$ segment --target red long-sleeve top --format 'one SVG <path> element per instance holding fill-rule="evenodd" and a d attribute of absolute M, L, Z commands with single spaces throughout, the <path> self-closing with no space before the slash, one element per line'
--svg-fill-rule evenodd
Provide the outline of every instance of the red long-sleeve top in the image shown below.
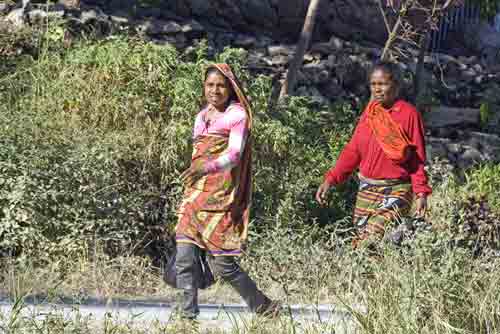
<path fill-rule="evenodd" d="M 412 188 L 415 194 L 429 195 L 432 191 L 428 183 L 428 179 L 424 169 L 424 164 L 426 159 L 423 122 L 420 114 L 414 106 L 402 100 L 398 100 L 389 111 L 391 118 L 400 125 L 416 148 L 415 153 L 404 164 L 397 164 L 388 158 L 377 141 L 369 126 L 366 113 L 362 114 L 351 139 L 341 153 L 335 165 L 325 175 L 326 181 L 331 185 L 336 185 L 345 182 L 355 169 L 359 167 L 360 173 L 364 176 L 371 179 L 406 179 L 411 180 Z"/>

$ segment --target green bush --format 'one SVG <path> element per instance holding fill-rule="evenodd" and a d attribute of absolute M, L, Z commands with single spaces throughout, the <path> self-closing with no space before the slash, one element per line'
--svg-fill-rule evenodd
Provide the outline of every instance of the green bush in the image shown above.
<path fill-rule="evenodd" d="M 117 246 L 134 247 L 142 252 L 145 244 L 155 248 L 161 244 L 176 223 L 175 210 L 182 190 L 177 175 L 189 165 L 192 125 L 199 108 L 203 69 L 206 64 L 206 43 L 201 43 L 189 57 L 168 46 L 160 46 L 130 38 L 114 37 L 101 41 L 80 41 L 70 49 L 42 47 L 39 55 L 14 72 L 4 75 L 3 80 L 8 83 L 0 97 L 6 103 L 1 106 L 0 170 L 0 202 L 3 209 L 0 218 L 0 247 L 6 252 L 34 251 L 46 254 L 64 254 L 71 250 L 80 251 L 96 239 L 107 240 L 109 252 L 117 251 Z M 227 49 L 215 60 L 229 62 L 247 85 L 255 112 L 254 139 L 254 163 L 255 185 L 253 216 L 258 231 L 279 220 L 284 224 L 297 227 L 318 219 L 324 224 L 350 214 L 342 192 L 332 197 L 333 209 L 320 213 L 313 199 L 317 185 L 351 131 L 356 114 L 344 105 L 316 111 L 305 98 L 293 98 L 270 111 L 267 107 L 272 79 L 264 76 L 252 77 L 244 70 L 246 55 L 243 50 Z"/>

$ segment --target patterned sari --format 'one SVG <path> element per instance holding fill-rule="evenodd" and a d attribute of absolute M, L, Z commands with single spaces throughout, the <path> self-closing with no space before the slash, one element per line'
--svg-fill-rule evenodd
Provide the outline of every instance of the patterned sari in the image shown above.
<path fill-rule="evenodd" d="M 248 140 L 240 164 L 233 169 L 205 175 L 198 180 L 191 186 L 186 187 L 183 200 L 178 213 L 179 222 L 176 228 L 176 238 L 178 243 L 192 243 L 203 249 L 207 250 L 213 256 L 240 256 L 247 236 L 251 198 L 251 182 L 250 165 L 251 146 Z M 228 137 L 208 135 L 199 137 L 194 145 L 192 163 L 204 162 L 217 158 L 227 147 Z"/>

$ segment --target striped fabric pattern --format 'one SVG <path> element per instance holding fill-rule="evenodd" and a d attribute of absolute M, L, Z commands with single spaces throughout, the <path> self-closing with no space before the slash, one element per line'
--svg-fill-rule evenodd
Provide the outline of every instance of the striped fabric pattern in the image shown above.
<path fill-rule="evenodd" d="M 358 230 L 358 234 L 353 241 L 353 246 L 356 247 L 363 241 L 372 238 L 382 238 L 388 225 L 395 223 L 402 217 L 406 216 L 410 211 L 413 195 L 411 185 L 408 181 L 394 180 L 372 180 L 360 176 L 360 186 L 357 196 L 353 219 L 354 224 Z"/>
<path fill-rule="evenodd" d="M 234 168 L 204 175 L 193 184 L 186 186 L 183 199 L 178 211 L 178 223 L 176 227 L 176 242 L 181 243 L 187 243 L 194 244 L 200 248 L 206 250 L 211 256 L 240 256 L 244 247 L 248 232 L 249 214 L 251 202 L 251 173 L 250 169 L 251 157 L 251 147 L 250 143 L 246 145 L 241 162 Z M 229 140 L 228 136 L 201 135 L 197 137 L 193 147 L 192 164 L 199 162 L 204 163 L 219 158 L 226 150 Z"/>

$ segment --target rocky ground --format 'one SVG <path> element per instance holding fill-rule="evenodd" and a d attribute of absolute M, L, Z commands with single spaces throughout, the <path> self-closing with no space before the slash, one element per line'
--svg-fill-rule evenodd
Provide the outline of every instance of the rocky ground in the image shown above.
<path fill-rule="evenodd" d="M 423 75 L 425 83 L 419 104 L 426 120 L 428 149 L 430 160 L 440 159 L 454 168 L 462 169 L 481 161 L 500 162 L 500 66 L 498 62 L 485 61 L 477 56 L 452 56 L 445 54 L 433 54 L 425 57 Z M 121 11 L 114 6 L 105 6 L 94 1 L 69 1 L 53 4 L 23 2 L 25 6 L 0 1 L 0 13 L 4 15 L 4 20 L 14 28 L 51 19 L 66 19 L 70 38 L 83 33 L 105 36 L 117 32 L 136 34 L 160 44 L 171 44 L 189 54 L 202 39 L 207 39 L 209 54 L 214 54 L 227 46 L 242 48 L 248 51 L 248 70 L 255 74 L 273 75 L 277 84 L 283 79 L 289 62 L 295 51 L 294 44 L 285 44 L 261 33 L 251 34 L 181 17 L 170 11 L 157 8 L 137 8 L 132 12 Z M 299 74 L 297 94 L 310 97 L 320 106 L 343 101 L 349 101 L 355 108 L 359 108 L 369 95 L 366 83 L 367 68 L 381 55 L 381 47 L 370 42 L 346 40 L 333 35 L 326 40 L 313 43 L 305 57 L 303 66 Z M 417 55 L 414 51 L 412 57 L 399 63 L 409 79 L 416 74 Z M 407 91 L 411 92 L 413 88 L 408 84 Z"/>

